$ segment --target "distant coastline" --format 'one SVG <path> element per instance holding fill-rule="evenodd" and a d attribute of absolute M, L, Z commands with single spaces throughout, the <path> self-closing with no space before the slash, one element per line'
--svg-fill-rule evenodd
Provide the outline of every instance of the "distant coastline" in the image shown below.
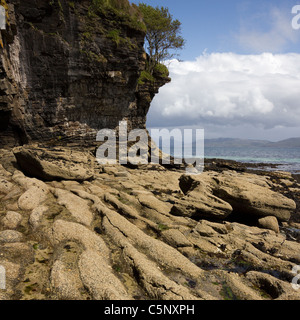
<path fill-rule="evenodd" d="M 221 138 L 217 139 L 205 139 L 204 148 L 204 159 L 215 159 L 230 160 L 245 164 L 255 164 L 253 165 L 261 164 L 265 170 L 280 170 L 290 172 L 294 174 L 300 174 L 300 138 L 292 138 L 276 142 L 273 142 L 266 140 L 237 139 L 233 138 Z M 185 146 L 186 154 L 190 158 L 194 158 L 195 156 L 192 145 Z M 174 148 L 174 153 L 172 149 L 175 146 L 171 142 L 171 156 L 180 157 L 183 150 Z"/>
<path fill-rule="evenodd" d="M 300 148 L 282 147 L 266 147 L 262 146 L 258 147 L 209 147 L 205 147 L 204 157 L 207 159 L 220 159 L 237 161 L 237 162 L 250 165 L 252 164 L 256 166 L 259 165 L 263 166 L 265 170 L 277 170 L 290 172 L 294 174 L 300 174 Z"/>
<path fill-rule="evenodd" d="M 300 137 L 298 138 L 291 138 L 283 140 L 277 142 L 273 142 L 266 140 L 261 140 L 243 139 L 229 138 L 207 139 L 205 141 L 205 146 L 208 147 L 256 147 L 279 148 L 300 148 Z"/>

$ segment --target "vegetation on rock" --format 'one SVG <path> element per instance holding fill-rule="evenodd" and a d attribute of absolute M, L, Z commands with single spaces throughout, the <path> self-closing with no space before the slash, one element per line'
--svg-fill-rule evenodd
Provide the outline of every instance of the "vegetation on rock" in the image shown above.
<path fill-rule="evenodd" d="M 113 14 L 119 18 L 122 22 L 124 24 L 131 28 L 143 31 L 146 31 L 146 27 L 144 23 L 140 12 L 136 5 L 132 4 L 132 5 L 126 0 L 92 0 L 92 3 L 90 7 L 91 12 L 98 14 Z"/>

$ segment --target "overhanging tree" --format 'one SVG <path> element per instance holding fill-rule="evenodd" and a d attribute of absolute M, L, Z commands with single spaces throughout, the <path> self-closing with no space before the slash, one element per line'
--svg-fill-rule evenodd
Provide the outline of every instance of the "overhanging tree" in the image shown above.
<path fill-rule="evenodd" d="M 143 3 L 139 3 L 139 8 L 143 15 L 144 22 L 147 28 L 145 43 L 146 49 L 149 55 L 148 71 L 152 74 L 156 66 L 162 62 L 176 56 L 176 50 L 184 48 L 185 40 L 180 36 L 181 30 L 181 23 L 178 19 L 174 20 L 172 15 L 170 13 L 168 8 L 162 7 L 153 7 Z"/>

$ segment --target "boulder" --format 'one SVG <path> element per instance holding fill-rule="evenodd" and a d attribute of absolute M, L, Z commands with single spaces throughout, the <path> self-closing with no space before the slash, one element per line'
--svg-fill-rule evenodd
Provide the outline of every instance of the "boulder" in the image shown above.
<path fill-rule="evenodd" d="M 180 188 L 188 198 L 192 197 L 199 200 L 201 205 L 198 211 L 206 212 L 206 215 L 209 214 L 209 209 L 214 217 L 217 213 L 220 218 L 220 210 L 216 211 L 216 207 L 222 210 L 226 209 L 225 203 L 229 204 L 232 208 L 235 214 L 238 214 L 241 219 L 243 216 L 266 217 L 271 216 L 275 217 L 280 221 L 289 221 L 291 214 L 296 208 L 295 202 L 279 193 L 272 191 L 265 177 L 258 177 L 258 175 L 237 173 L 233 171 L 228 171 L 218 174 L 210 171 L 200 175 L 183 175 L 180 179 Z M 194 203 L 192 202 L 187 206 L 188 212 Z M 229 215 L 223 213 L 225 218 Z"/>
<path fill-rule="evenodd" d="M 231 214 L 233 210 L 230 204 L 215 196 L 207 192 L 203 192 L 193 191 L 192 193 L 180 199 L 176 200 L 171 210 L 171 213 L 176 216 L 182 216 L 197 219 L 207 218 L 211 218 L 223 220 Z"/>
<path fill-rule="evenodd" d="M 252 215 L 260 217 L 274 216 L 280 221 L 290 221 L 291 213 L 295 211 L 296 205 L 294 201 L 277 192 L 275 192 L 268 188 L 261 186 L 249 181 L 247 178 L 239 175 L 224 175 L 224 174 L 214 178 L 217 183 L 213 191 L 216 196 L 231 204 L 235 212 L 241 215 L 241 214 Z"/>
<path fill-rule="evenodd" d="M 36 146 L 23 146 L 12 149 L 20 167 L 26 174 L 46 181 L 59 180 L 71 180 L 84 181 L 92 178 L 94 174 L 94 157 L 89 152 L 82 152 L 64 148 L 44 148 Z"/>
<path fill-rule="evenodd" d="M 216 197 L 213 193 L 211 186 L 213 181 L 211 177 L 205 173 L 200 175 L 182 175 L 180 178 L 180 187 L 184 194 L 186 195 L 181 198 L 176 200 L 172 208 L 171 212 L 173 215 L 190 217 L 195 219 L 210 218 L 218 219 L 223 220 L 231 214 L 233 210 L 230 204 L 220 198 Z"/>
<path fill-rule="evenodd" d="M 29 188 L 26 192 L 22 194 L 18 200 L 18 205 L 21 210 L 32 210 L 38 206 L 40 204 L 46 200 L 48 191 L 38 187 L 34 186 Z"/>
<path fill-rule="evenodd" d="M 278 221 L 276 217 L 272 216 L 267 216 L 269 217 L 264 217 L 259 219 L 258 222 L 258 226 L 262 228 L 272 230 L 279 234 L 280 231 Z"/>

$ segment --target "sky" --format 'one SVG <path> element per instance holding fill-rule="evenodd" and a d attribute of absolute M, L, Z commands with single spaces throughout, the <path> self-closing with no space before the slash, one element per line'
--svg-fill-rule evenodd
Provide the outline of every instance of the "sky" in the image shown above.
<path fill-rule="evenodd" d="M 171 83 L 163 86 L 152 102 L 147 121 L 147 128 L 204 128 L 206 138 L 221 138 L 229 137 L 277 141 L 293 137 L 300 137 L 300 31 L 293 28 L 292 21 L 300 23 L 300 15 L 291 13 L 294 5 L 300 5 L 300 0 L 216 0 L 143 0 L 147 5 L 168 7 L 171 14 L 182 23 L 182 35 L 186 42 L 184 49 L 179 51 L 179 58 L 166 62 L 170 71 Z M 133 4 L 141 2 L 133 0 Z"/>

